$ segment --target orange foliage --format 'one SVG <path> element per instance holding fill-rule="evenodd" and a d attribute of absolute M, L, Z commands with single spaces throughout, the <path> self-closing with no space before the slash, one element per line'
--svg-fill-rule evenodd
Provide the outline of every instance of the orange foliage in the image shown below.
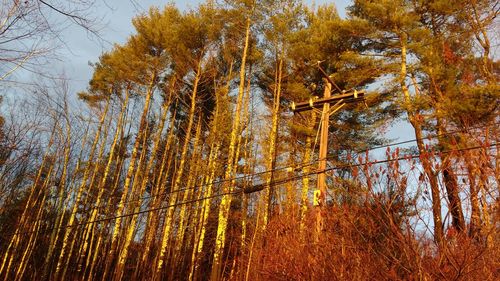
<path fill-rule="evenodd" d="M 431 238 L 418 238 L 413 231 L 403 231 L 404 227 L 395 225 L 391 220 L 390 215 L 383 206 L 374 200 L 371 204 L 367 203 L 363 206 L 330 207 L 326 213 L 326 225 L 317 242 L 315 238 L 314 210 L 309 213 L 306 227 L 301 232 L 298 218 L 283 215 L 277 216 L 270 222 L 265 234 L 255 244 L 254 255 L 252 259 L 249 280 L 498 280 L 500 273 L 497 269 L 500 252 L 494 248 L 487 248 L 480 243 L 457 233 L 454 239 L 449 240 L 447 245 L 442 246 L 444 250 L 439 256 Z M 248 257 L 244 257 L 243 265 L 248 263 Z"/>

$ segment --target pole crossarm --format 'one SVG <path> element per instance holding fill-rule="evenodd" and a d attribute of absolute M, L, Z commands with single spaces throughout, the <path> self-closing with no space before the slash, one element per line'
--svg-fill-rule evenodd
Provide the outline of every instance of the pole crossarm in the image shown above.
<path fill-rule="evenodd" d="M 296 103 L 292 102 L 291 109 L 294 113 L 300 113 L 304 111 L 321 111 L 320 132 L 320 143 L 318 167 L 318 171 L 325 171 L 327 162 L 326 158 L 328 151 L 328 140 L 329 122 L 330 116 L 342 109 L 347 104 L 365 101 L 365 91 L 341 91 L 338 87 L 323 70 L 319 67 L 325 78 L 326 85 L 324 90 L 324 94 L 322 98 L 312 98 L 305 102 Z M 313 202 L 316 209 L 316 231 L 315 240 L 319 242 L 319 234 L 323 228 L 322 208 L 324 208 L 326 201 L 327 188 L 326 183 L 326 172 L 320 172 L 316 175 L 318 176 L 316 191 L 315 189 Z M 332 96 L 332 85 L 334 85 L 341 94 Z"/>
<path fill-rule="evenodd" d="M 309 101 L 305 102 L 296 103 L 292 102 L 291 106 L 291 110 L 295 113 L 297 113 L 314 109 L 322 109 L 324 104 L 328 103 L 329 104 L 341 102 L 339 103 L 355 103 L 360 102 L 365 100 L 365 91 L 355 91 L 357 90 L 339 95 L 335 95 L 330 97 L 315 99 L 311 98 Z"/>

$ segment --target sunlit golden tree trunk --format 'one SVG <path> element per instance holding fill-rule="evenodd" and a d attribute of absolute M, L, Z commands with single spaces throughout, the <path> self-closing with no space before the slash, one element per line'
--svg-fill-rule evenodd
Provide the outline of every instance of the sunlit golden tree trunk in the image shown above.
<path fill-rule="evenodd" d="M 198 196 L 199 201 L 196 209 L 200 209 L 197 217 L 196 230 L 194 236 L 194 243 L 190 267 L 189 280 L 196 280 L 198 277 L 199 261 L 204 245 L 207 228 L 207 223 L 214 191 L 213 180 L 214 182 L 217 166 L 217 161 L 221 145 L 219 133 L 224 120 L 223 112 L 225 112 L 225 101 L 227 101 L 227 95 L 229 92 L 233 69 L 233 62 L 231 61 L 229 69 L 229 73 L 226 79 L 226 84 L 224 90 L 215 89 L 215 96 L 216 100 L 215 107 L 215 111 L 213 116 L 209 134 L 210 148 L 207 163 L 207 169 L 204 178 L 202 188 L 199 189 Z M 203 200 L 202 198 L 207 198 Z"/>
<path fill-rule="evenodd" d="M 165 261 L 164 260 L 166 256 L 168 242 L 170 237 L 173 225 L 175 209 L 173 205 L 177 203 L 178 191 L 182 180 L 184 176 L 184 168 L 185 164 L 192 132 L 196 109 L 198 88 L 202 73 L 202 62 L 200 58 L 195 72 L 195 76 L 193 84 L 193 89 L 191 95 L 191 102 L 189 112 L 185 138 L 182 148 L 179 165 L 175 176 L 175 180 L 172 186 L 169 201 L 169 205 L 172 206 L 167 209 L 162 238 L 160 252 L 159 252 L 156 266 L 154 279 L 156 280 L 161 279 L 161 272 Z"/>
<path fill-rule="evenodd" d="M 64 196 L 66 189 L 66 181 L 68 173 L 68 169 L 70 157 L 71 147 L 71 126 L 68 114 L 67 104 L 65 104 L 64 112 L 66 121 L 65 127 L 66 129 L 64 133 L 60 129 L 60 139 L 65 141 L 64 142 L 62 172 L 59 179 L 57 198 L 58 204 L 56 208 L 57 213 L 55 222 L 54 227 L 51 232 L 48 253 L 47 252 L 46 262 L 48 263 L 52 255 L 55 245 L 57 242 L 63 220 L 65 212 L 63 204 L 66 200 Z M 24 273 L 24 256 L 20 263 L 19 261 L 18 267 L 18 271 L 16 274 L 16 279 L 21 280 Z M 29 259 L 29 255 L 27 252 L 29 248 L 25 249 L 25 256 Z M 41 210 L 44 206 L 43 204 L 40 206 Z M 29 244 L 36 242 L 34 241 L 30 241 Z"/>
<path fill-rule="evenodd" d="M 109 130 L 109 125 L 112 119 L 111 117 L 107 125 L 104 129 L 101 137 L 102 141 L 98 152 L 95 161 L 92 166 L 92 176 L 91 176 L 88 184 L 85 189 L 86 197 L 80 204 L 85 207 L 88 206 L 95 182 L 101 168 L 101 164 L 107 145 L 107 141 Z M 71 241 L 68 252 L 65 264 L 64 262 L 64 267 L 60 275 L 60 279 L 64 280 L 73 258 L 73 252 L 74 246 L 80 241 L 75 237 L 80 237 L 81 229 L 78 224 L 76 228 L 73 239 Z M 81 256 L 77 256 L 77 261 Z M 80 268 L 76 268 L 77 272 Z M 84 219 L 81 220 L 84 221 Z"/>
<path fill-rule="evenodd" d="M 244 154 L 245 165 L 243 169 L 245 177 L 243 184 L 243 189 L 249 188 L 252 183 L 253 185 L 251 174 L 253 173 L 254 165 L 255 161 L 253 161 L 254 155 L 251 141 L 253 134 L 253 109 L 251 115 L 250 109 L 250 105 L 253 101 L 251 94 L 251 87 L 252 65 L 250 65 L 249 73 L 247 83 L 247 87 L 245 96 L 244 101 L 244 106 L 243 113 L 244 111 L 243 123 L 247 128 L 243 146 L 242 147 Z M 246 252 L 247 229 L 248 219 L 247 215 L 248 211 L 248 201 L 249 199 L 247 194 L 242 194 L 241 215 L 241 232 L 240 251 L 242 255 L 244 250 Z M 240 138 L 239 142 L 241 142 L 241 138 L 244 134 L 240 134 Z"/>
<path fill-rule="evenodd" d="M 144 171 L 145 175 L 143 175 L 139 190 L 135 196 L 140 198 L 131 200 L 137 200 L 132 211 L 133 215 L 128 227 L 123 245 L 121 247 L 121 251 L 119 257 L 117 269 L 115 273 L 115 280 L 121 280 L 123 276 L 124 267 L 127 259 L 129 246 L 133 239 L 136 228 L 139 215 L 137 215 L 141 207 L 143 201 L 142 197 L 146 190 L 147 185 L 150 179 L 149 175 L 150 175 L 154 162 L 156 158 L 157 151 L 159 150 L 160 142 L 167 116 L 169 104 L 165 104 L 162 110 L 162 114 L 160 120 L 154 139 L 153 146 L 150 157 Z M 147 154 L 144 151 L 143 155 Z"/>
<path fill-rule="evenodd" d="M 98 192 L 97 196 L 95 200 L 95 207 L 91 211 L 88 221 L 89 223 L 85 226 L 83 238 L 79 252 L 83 257 L 87 257 L 86 261 L 85 268 L 89 268 L 89 262 L 92 256 L 93 256 L 91 251 L 87 252 L 89 245 L 89 236 L 93 236 L 92 234 L 95 228 L 95 224 L 91 222 L 96 220 L 101 204 L 106 187 L 111 169 L 112 163 L 113 165 L 115 159 L 115 155 L 117 148 L 118 141 L 122 133 L 123 128 L 123 124 L 127 110 L 129 98 L 129 92 L 127 88 L 125 91 L 125 96 L 121 106 L 121 108 L 112 142 L 110 148 L 106 165 L 101 179 L 97 187 Z M 102 239 L 99 235 L 98 240 Z"/>
<path fill-rule="evenodd" d="M 200 158 L 200 154 L 202 149 L 201 145 L 199 144 L 201 136 L 201 115 L 198 120 L 197 125 L 196 132 L 193 144 L 193 148 L 194 150 L 191 159 L 190 170 L 189 168 L 188 178 L 181 202 L 189 202 L 193 200 L 194 188 L 196 184 L 196 180 L 198 176 L 201 164 Z M 182 264 L 178 257 L 185 255 L 186 253 L 181 252 L 184 247 L 184 238 L 186 234 L 186 225 L 188 222 L 188 212 L 192 210 L 188 208 L 191 204 L 183 204 L 180 209 L 179 214 L 179 225 L 176 237 L 172 246 L 174 250 L 172 258 L 172 264 Z"/>
<path fill-rule="evenodd" d="M 47 168 L 47 165 L 52 165 L 52 163 L 49 163 L 49 158 L 54 141 L 57 125 L 57 121 L 52 128 L 50 138 L 45 152 L 40 166 L 38 170 L 33 184 L 31 187 L 26 204 L 21 215 L 15 231 L 11 238 L 8 246 L 4 253 L 3 252 L 2 264 L 0 268 L 0 277 L 3 273 L 7 281 L 8 277 L 13 260 L 18 246 L 22 237 L 22 232 L 25 231 L 25 227 L 27 227 L 27 221 L 30 216 L 28 215 L 34 206 L 34 201 L 36 201 L 38 193 L 39 192 L 38 187 L 43 174 Z M 12 252 L 9 251 L 12 249 Z"/>
<path fill-rule="evenodd" d="M 493 192 L 489 189 L 492 185 L 490 182 L 490 175 L 488 171 L 490 162 L 492 158 L 487 147 L 489 143 L 489 129 L 488 127 L 484 129 L 485 141 L 480 143 L 483 147 L 475 153 L 473 159 L 474 167 L 477 171 L 473 174 L 478 174 L 478 182 L 476 190 L 480 204 L 481 210 L 482 225 L 480 230 L 481 236 L 485 238 L 486 246 L 491 248 L 494 244 L 495 223 L 492 219 L 490 212 L 490 206 L 488 198 Z"/>
<path fill-rule="evenodd" d="M 280 109 L 281 90 L 283 67 L 283 60 L 281 57 L 277 62 L 277 63 L 273 88 L 273 99 L 271 131 L 269 137 L 269 146 L 266 159 L 266 170 L 268 171 L 266 174 L 266 187 L 264 190 L 264 211 L 262 229 L 263 231 L 270 220 L 272 205 L 272 192 L 274 188 L 270 186 L 273 179 L 276 160 L 276 156 L 278 129 Z"/>
<path fill-rule="evenodd" d="M 113 118 L 110 117 L 108 122 L 105 126 L 101 137 L 102 141 L 93 166 L 92 176 L 91 176 L 85 192 L 86 194 L 85 198 L 80 205 L 85 209 L 90 207 L 89 211 L 94 210 L 91 206 L 94 198 L 92 195 L 94 191 L 95 184 L 98 177 L 100 175 L 101 165 L 104 155 L 106 151 L 108 138 L 109 129 Z M 81 247 L 82 243 L 78 243 L 82 240 L 80 238 L 83 233 L 81 230 L 87 225 L 83 225 L 82 227 L 78 226 L 70 245 L 68 249 L 67 260 L 61 274 L 61 279 L 65 279 L 66 273 L 70 266 L 72 259 L 74 258 L 73 255 L 74 246 L 76 245 Z M 81 268 L 80 267 L 80 262 L 83 258 L 81 253 L 77 252 L 75 263 L 78 265 L 72 268 L 79 272 Z M 80 218 L 81 222 L 86 221 L 87 216 L 87 212 L 83 211 Z M 113 112 L 109 115 L 112 116 Z"/>
<path fill-rule="evenodd" d="M 251 85 L 252 69 L 253 65 L 250 63 L 246 81 L 248 83 L 244 92 L 243 101 L 243 106 L 241 119 L 240 130 L 238 137 L 235 154 L 235 173 L 239 165 L 241 150 L 246 148 L 246 144 L 242 144 L 244 132 L 248 127 L 250 115 L 249 110 L 249 106 L 251 94 Z M 241 249 L 236 248 L 235 252 L 233 254 L 234 256 L 229 276 L 228 278 L 231 280 L 233 275 L 236 270 L 238 256 Z M 236 176 L 231 181 L 231 186 L 236 186 Z M 241 193 L 241 197 L 242 203 L 246 200 L 246 195 Z M 245 222 L 245 218 L 242 214 L 242 227 Z M 245 163 L 245 167 L 243 167 L 243 171 L 245 171 L 249 163 Z M 241 212 L 246 212 L 246 206 L 244 209 L 242 208 Z M 248 138 L 249 137 L 245 138 L 245 142 L 248 142 Z M 242 233 L 244 231 L 242 228 Z M 240 245 L 242 243 L 240 240 Z"/>
<path fill-rule="evenodd" d="M 302 179 L 301 204 L 300 213 L 300 229 L 304 231 L 305 224 L 305 220 L 307 212 L 309 205 L 309 197 L 308 199 L 309 192 L 310 180 L 309 176 L 304 176 Z M 311 170 L 310 168 L 312 163 L 313 143 L 314 136 L 313 136 L 308 133 L 306 137 L 302 166 L 303 164 L 303 171 L 304 175 L 308 175 Z M 316 122 L 316 114 L 313 110 L 311 113 L 310 123 L 309 121 L 311 131 L 313 131 L 314 125 Z"/>
<path fill-rule="evenodd" d="M 206 231 L 206 224 L 210 209 L 211 197 L 213 194 L 213 181 L 215 176 L 216 166 L 216 161 L 220 146 L 219 143 L 212 142 L 208 158 L 207 171 L 203 183 L 203 185 L 198 194 L 198 198 L 206 197 L 207 199 L 201 201 L 200 207 L 200 212 L 198 217 L 197 228 L 194 239 L 194 246 L 191 259 L 189 280 L 195 280 L 199 264 L 199 257 L 202 253 Z M 218 109 L 217 109 L 213 119 L 218 121 Z M 217 129 L 216 122 L 214 120 L 214 124 L 212 127 L 212 131 Z"/>
<path fill-rule="evenodd" d="M 163 199 L 165 193 L 163 189 L 166 180 L 170 175 L 170 170 L 176 154 L 176 150 L 173 146 L 174 142 L 175 132 L 176 111 L 175 110 L 170 118 L 169 131 L 167 135 L 167 140 L 164 149 L 160 171 L 155 187 L 152 190 L 152 203 L 150 203 L 151 208 L 155 209 L 159 207 Z M 155 240 L 158 228 L 161 218 L 156 212 L 150 212 L 148 215 L 145 236 L 146 236 L 145 241 L 144 251 L 141 258 L 141 261 L 136 271 L 138 276 L 142 276 L 146 277 L 150 276 L 149 270 L 145 270 L 151 262 L 151 249 Z"/>
<path fill-rule="evenodd" d="M 140 124 L 138 130 L 136 139 L 132 150 L 128 169 L 123 188 L 123 192 L 119 202 L 114 223 L 111 239 L 111 245 L 107 255 L 107 259 L 103 279 L 106 279 L 110 271 L 115 259 L 115 254 L 118 244 L 118 238 L 120 231 L 122 220 L 121 216 L 122 216 L 125 210 L 125 204 L 129 194 L 129 192 L 132 193 L 130 187 L 133 179 L 132 178 L 135 172 L 135 168 L 140 145 L 143 140 L 147 120 L 147 116 L 150 109 L 150 104 L 155 86 L 157 76 L 156 72 L 151 74 L 149 85 L 146 90 L 145 100 L 140 120 Z"/>
<path fill-rule="evenodd" d="M 227 182 L 234 175 L 236 147 L 239 133 L 240 133 L 240 123 L 242 107 L 242 102 L 244 93 L 245 83 L 246 63 L 249 47 L 251 22 L 250 18 L 247 18 L 246 23 L 245 41 L 243 51 L 240 73 L 240 82 L 239 86 L 235 113 L 232 127 L 230 143 L 228 153 L 228 160 L 224 178 Z M 225 182 L 223 189 L 222 201 L 219 207 L 218 224 L 212 269 L 211 276 L 211 280 L 220 280 L 222 273 L 222 258 L 225 244 L 227 225 L 232 197 L 232 193 L 234 188 Z"/>
<path fill-rule="evenodd" d="M 399 35 L 401 53 L 400 72 L 399 77 L 401 89 L 403 93 L 405 108 L 410 122 L 413 126 L 418 148 L 421 155 L 422 166 L 430 184 L 432 200 L 432 208 L 434 224 L 434 237 L 437 244 L 440 245 L 443 240 L 443 228 L 441 216 L 441 203 L 440 190 L 436 173 L 433 169 L 429 156 L 425 149 L 424 140 L 420 121 L 412 109 L 410 93 L 406 83 L 407 73 L 407 54 L 408 36 L 403 30 Z"/>
<path fill-rule="evenodd" d="M 24 234 L 29 237 L 25 246 L 24 244 L 24 250 L 20 260 L 16 263 L 17 269 L 15 272 L 14 280 L 22 280 L 27 264 L 27 260 L 36 246 L 37 242 L 37 238 L 41 231 L 42 217 L 45 209 L 44 207 L 47 196 L 47 191 L 50 185 L 53 180 L 53 173 L 54 167 L 57 163 L 53 163 L 47 172 L 47 176 L 44 182 L 39 191 L 39 196 L 43 197 L 39 201 L 37 210 L 33 221 L 29 227 L 27 233 Z M 8 277 L 8 275 L 5 276 Z"/>
<path fill-rule="evenodd" d="M 90 229 L 90 235 L 91 239 L 89 243 L 89 249 L 87 254 L 87 263 L 90 263 L 90 269 L 86 268 L 88 280 L 92 280 L 94 276 L 94 270 L 102 270 L 105 266 L 106 256 L 99 253 L 105 252 L 105 248 L 101 249 L 100 245 L 106 246 L 105 242 L 108 236 L 108 230 L 110 226 L 108 223 L 104 222 L 103 226 L 99 229 L 95 226 Z M 111 184 L 111 191 L 104 210 L 105 215 L 112 216 L 111 209 L 112 211 L 113 207 L 115 196 L 112 195 L 116 193 L 121 182 L 121 177 L 122 171 L 125 167 L 125 158 L 118 156 L 116 160 L 116 171 L 117 173 L 114 180 Z M 118 147 L 127 145 L 122 142 Z M 94 236 L 97 240 L 94 244 Z M 123 135 L 122 138 L 123 141 Z"/>
<path fill-rule="evenodd" d="M 104 122 L 106 118 L 110 103 L 111 98 L 108 98 L 103 112 L 101 115 L 97 131 L 96 132 L 90 151 L 88 162 L 89 163 L 86 168 L 80 184 L 76 192 L 77 192 L 74 204 L 67 224 L 71 225 L 74 223 L 80 202 L 87 183 L 87 180 L 90 175 L 91 169 L 91 163 L 93 162 L 94 154 L 101 137 L 101 133 Z M 59 257 L 55 271 L 55 278 L 57 278 L 63 265 L 65 254 L 66 249 L 68 245 L 70 236 L 72 232 L 73 228 L 70 227 L 65 229 L 65 231 L 62 242 L 62 247 L 59 253 Z"/>
<path fill-rule="evenodd" d="M 89 131 L 91 123 L 91 120 L 89 120 L 83 137 L 77 162 L 70 181 L 71 187 L 67 194 L 72 194 L 75 185 L 76 177 L 80 169 L 84 155 L 85 149 L 87 142 Z M 49 251 L 45 259 L 44 266 L 44 271 L 42 274 L 42 279 L 48 279 L 51 273 L 53 264 L 52 263 L 52 256 L 54 252 L 55 245 L 57 241 L 57 237 L 53 237 L 51 234 L 51 241 L 49 247 L 51 247 L 52 249 L 49 248 Z M 64 220 L 63 216 L 61 216 L 60 222 L 56 224 L 58 229 L 57 234 L 59 236 L 59 230 L 61 230 L 62 224 Z M 69 203 L 70 196 L 67 196 L 67 198 L 64 198 L 64 202 L 61 201 L 64 206 Z M 65 214 L 66 213 L 64 210 L 60 210 Z"/>

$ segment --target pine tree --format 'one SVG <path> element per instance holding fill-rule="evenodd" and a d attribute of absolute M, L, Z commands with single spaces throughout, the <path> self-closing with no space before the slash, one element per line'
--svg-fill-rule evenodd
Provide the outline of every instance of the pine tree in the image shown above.
<path fill-rule="evenodd" d="M 408 85 L 408 69 L 411 65 L 408 59 L 411 52 L 410 44 L 412 39 L 412 35 L 419 32 L 418 23 L 419 18 L 407 1 L 394 1 L 390 0 L 377 2 L 365 1 L 354 1 L 354 5 L 350 7 L 350 13 L 353 17 L 361 19 L 362 23 L 366 25 L 365 29 L 368 34 L 362 35 L 369 39 L 363 44 L 363 49 L 376 55 L 381 55 L 386 57 L 386 64 L 392 64 L 393 70 L 389 72 L 397 77 L 397 83 L 400 85 L 398 91 L 402 94 L 401 99 L 401 108 L 406 112 L 409 121 L 413 127 L 417 141 L 417 145 L 421 155 L 426 155 L 426 150 L 423 141 L 423 134 L 422 123 L 419 117 L 420 110 L 413 101 L 411 93 Z M 431 163 L 429 157 L 422 157 L 422 165 L 431 187 L 433 216 L 434 222 L 434 235 L 436 243 L 439 245 L 443 242 L 443 225 L 441 215 L 441 206 L 440 191 L 438 183 L 437 173 L 433 168 Z M 400 60 L 396 60 L 397 56 Z"/>

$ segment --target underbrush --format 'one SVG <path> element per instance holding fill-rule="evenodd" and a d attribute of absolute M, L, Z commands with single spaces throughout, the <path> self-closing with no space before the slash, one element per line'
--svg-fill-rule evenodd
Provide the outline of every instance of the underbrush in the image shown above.
<path fill-rule="evenodd" d="M 253 247 L 243 257 L 241 273 L 236 276 L 250 280 L 500 280 L 499 266 L 500 256 L 497 237 L 489 247 L 482 241 L 449 230 L 446 242 L 439 247 L 426 234 L 418 235 L 413 231 L 408 231 L 410 226 L 401 221 L 398 225 L 393 217 L 385 208 L 366 206 L 332 207 L 324 210 L 324 226 L 319 235 L 316 230 L 315 210 L 309 211 L 302 225 L 297 216 L 277 215 L 270 223 L 262 235 L 257 236 Z"/>

